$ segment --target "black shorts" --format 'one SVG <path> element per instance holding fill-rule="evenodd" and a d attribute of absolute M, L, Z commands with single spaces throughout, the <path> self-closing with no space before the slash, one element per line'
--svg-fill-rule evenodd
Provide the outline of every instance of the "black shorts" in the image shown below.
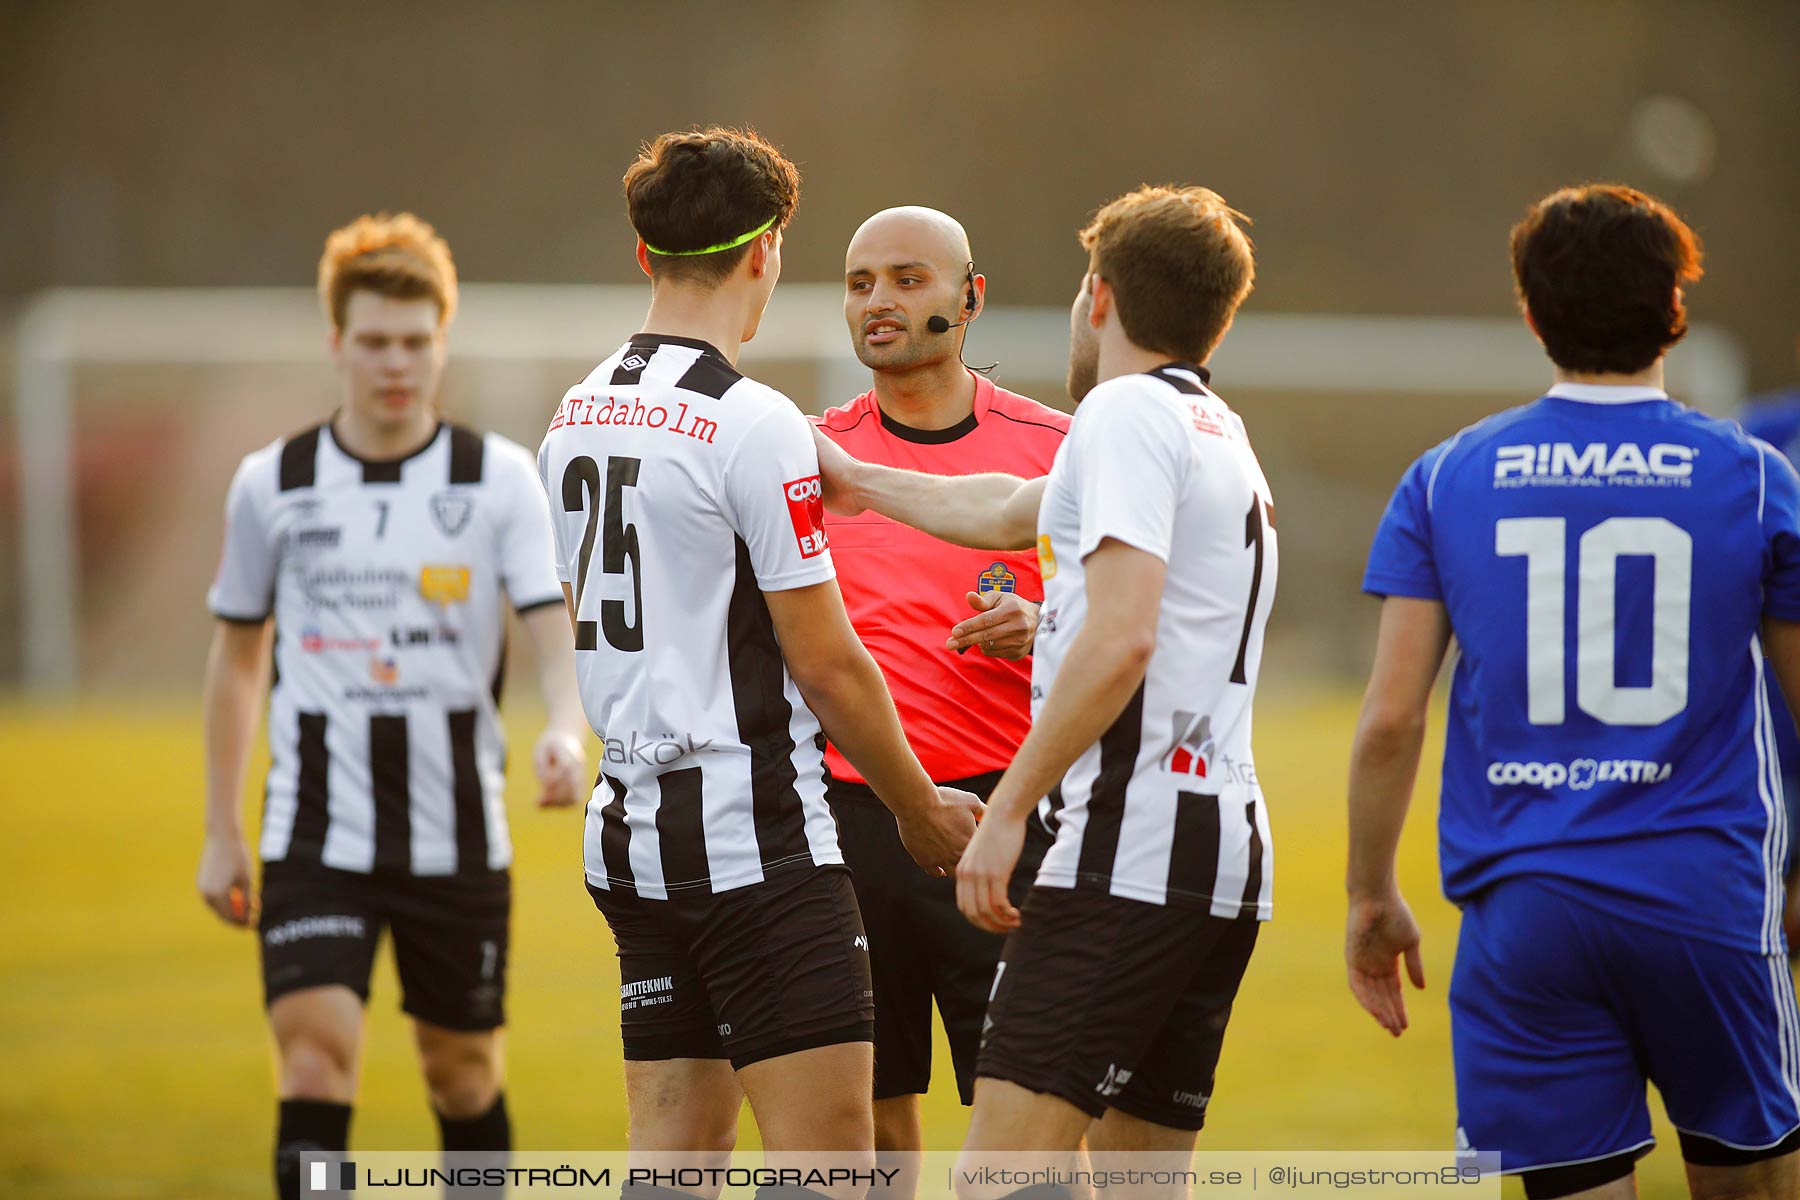
<path fill-rule="evenodd" d="M 264 865 L 259 926 L 265 1005 L 295 990 L 324 985 L 347 986 L 366 1003 L 378 941 L 384 927 L 391 930 L 404 1012 L 442 1028 L 473 1033 L 503 1026 L 511 896 L 510 874 L 504 871 L 442 877 L 348 872 L 319 865 L 275 862 Z"/>
<path fill-rule="evenodd" d="M 1005 937 L 972 926 L 958 911 L 954 878 L 933 878 L 919 868 L 901 842 L 895 818 L 867 785 L 829 780 L 826 796 L 837 818 L 840 846 L 852 873 L 856 895 L 869 936 L 874 987 L 875 1099 L 924 1093 L 929 1090 L 933 1042 L 931 1012 L 934 997 L 945 1028 L 959 1094 L 964 1104 L 971 1104 L 982 1023 Z M 1022 902 L 1053 839 L 1033 814 L 1011 888 L 1014 905 Z M 1000 771 L 947 784 L 987 799 L 1000 777 Z"/>
<path fill-rule="evenodd" d="M 647 900 L 630 891 L 587 888 L 615 936 L 620 964 L 620 1013 L 625 1059 L 655 1061 L 681 1058 L 730 1059 L 734 1068 L 820 1046 L 872 1039 L 873 1003 L 866 939 L 847 870 L 806 866 L 779 872 L 760 883 L 716 893 Z"/>
<path fill-rule="evenodd" d="M 1007 939 L 976 1074 L 1012 1082 L 1033 1091 L 1057 1096 L 1096 1118 L 1109 1107 L 1163 1127 L 1193 1131 L 1202 1128 L 1231 1008 L 1256 941 L 1260 923 L 1253 918 L 1219 919 L 1202 909 L 1162 906 L 1088 890 L 1034 887 L 1022 911 L 1022 924 Z"/>

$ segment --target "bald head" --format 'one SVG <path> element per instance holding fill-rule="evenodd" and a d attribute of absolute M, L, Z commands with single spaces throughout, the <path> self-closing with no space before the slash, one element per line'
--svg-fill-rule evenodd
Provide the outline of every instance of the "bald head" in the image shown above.
<path fill-rule="evenodd" d="M 859 267 L 876 270 L 906 261 L 920 261 L 943 273 L 961 274 L 972 259 L 968 237 L 961 223 L 939 210 L 918 206 L 903 206 L 884 210 L 868 218 L 853 235 L 847 252 L 846 271 L 853 272 Z"/>
<path fill-rule="evenodd" d="M 935 364 L 959 362 L 964 323 L 978 314 L 986 280 L 972 273 L 972 257 L 965 228 L 945 213 L 925 207 L 909 206 L 886 209 L 867 219 L 854 234 L 846 254 L 846 318 L 859 360 L 877 371 L 908 371 Z M 931 329 L 932 318 L 942 318 L 939 331 Z"/>

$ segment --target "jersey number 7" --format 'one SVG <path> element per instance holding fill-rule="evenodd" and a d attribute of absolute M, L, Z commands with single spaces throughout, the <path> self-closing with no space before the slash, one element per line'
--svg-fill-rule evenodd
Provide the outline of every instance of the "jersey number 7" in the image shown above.
<path fill-rule="evenodd" d="M 1576 706 L 1608 726 L 1652 726 L 1676 716 L 1687 707 L 1692 578 L 1692 536 L 1664 518 L 1613 517 L 1594 525 L 1579 537 L 1576 627 Z M 1501 557 L 1525 557 L 1527 578 L 1526 619 L 1527 717 L 1532 725 L 1559 725 L 1565 721 L 1565 670 L 1566 522 L 1565 518 L 1507 518 L 1495 522 L 1495 553 Z M 1616 681 L 1616 611 L 1618 558 L 1639 555 L 1653 560 L 1651 682 L 1643 686 L 1619 686 Z"/>
<path fill-rule="evenodd" d="M 586 512 L 585 529 L 580 547 L 574 585 L 577 620 L 575 638 L 577 650 L 597 650 L 596 622 L 580 619 L 591 558 L 604 507 L 602 569 L 605 574 L 624 574 L 629 561 L 632 586 L 631 622 L 627 621 L 625 604 L 622 600 L 602 599 L 599 627 L 609 645 L 620 651 L 633 652 L 644 649 L 640 547 L 636 527 L 623 521 L 623 490 L 637 484 L 642 459 L 612 455 L 607 461 L 605 504 L 601 506 L 599 469 L 595 459 L 583 456 L 570 460 L 561 482 L 565 513 Z"/>

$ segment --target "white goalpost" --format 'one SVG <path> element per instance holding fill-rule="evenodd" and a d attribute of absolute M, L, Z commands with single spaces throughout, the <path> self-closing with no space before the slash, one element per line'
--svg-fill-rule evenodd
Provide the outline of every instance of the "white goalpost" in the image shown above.
<path fill-rule="evenodd" d="M 82 604 L 75 487 L 77 375 L 84 366 L 313 365 L 324 357 L 322 322 L 313 291 L 302 288 L 60 289 L 40 294 L 24 308 L 16 332 L 15 418 L 21 463 L 19 562 L 23 614 L 18 628 L 26 690 L 43 697 L 71 691 L 80 683 L 79 619 Z M 1272 314 L 1240 316 L 1214 362 L 1231 392 L 1252 389 L 1399 394 L 1484 393 L 1535 396 L 1549 374 L 1540 350 L 1517 319 Z M 496 381 L 534 363 L 596 360 L 639 324 L 648 298 L 642 286 L 569 286 L 465 284 L 451 338 L 452 360 L 480 380 L 491 371 Z M 742 359 L 750 373 L 771 362 L 798 364 L 811 371 L 819 396 L 839 401 L 867 389 L 868 375 L 851 354 L 837 284 L 785 284 Z M 1012 377 L 1060 381 L 1066 363 L 1068 316 L 1063 308 L 996 308 L 972 325 L 967 356 L 976 363 L 998 358 Z M 1716 326 L 1696 325 L 1668 362 L 1670 391 L 1717 415 L 1735 412 L 1746 386 L 1745 356 L 1731 335 Z M 477 422 L 506 388 L 470 388 Z"/>

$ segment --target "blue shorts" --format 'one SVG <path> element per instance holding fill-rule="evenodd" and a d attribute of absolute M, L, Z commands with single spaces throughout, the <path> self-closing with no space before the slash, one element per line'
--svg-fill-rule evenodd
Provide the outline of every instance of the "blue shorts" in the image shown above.
<path fill-rule="evenodd" d="M 1563 882 L 1518 878 L 1500 882 L 1465 905 L 1450 992 L 1460 1146 L 1501 1154 L 1505 1173 L 1589 1162 L 1645 1149 L 1653 1144 L 1645 1083 L 1655 1083 L 1672 1122 L 1685 1135 L 1741 1152 L 1774 1148 L 1800 1126 L 1800 1015 L 1787 959 L 1685 937 L 1607 915 L 1603 896 Z"/>

